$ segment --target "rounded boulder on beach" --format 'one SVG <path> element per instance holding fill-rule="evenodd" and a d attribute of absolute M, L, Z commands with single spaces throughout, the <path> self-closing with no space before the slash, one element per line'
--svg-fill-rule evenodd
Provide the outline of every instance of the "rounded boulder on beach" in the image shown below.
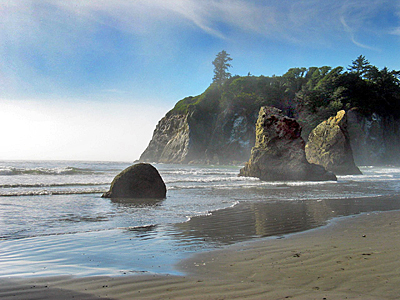
<path fill-rule="evenodd" d="M 115 177 L 111 184 L 110 190 L 102 195 L 103 198 L 145 198 L 160 199 L 166 197 L 166 186 L 157 169 L 150 164 L 144 163 L 138 163 L 127 168 Z"/>

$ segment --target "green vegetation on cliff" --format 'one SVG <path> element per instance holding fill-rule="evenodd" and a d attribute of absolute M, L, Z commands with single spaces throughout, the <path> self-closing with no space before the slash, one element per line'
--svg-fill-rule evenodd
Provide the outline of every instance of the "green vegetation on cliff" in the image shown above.
<path fill-rule="evenodd" d="M 227 78 L 222 85 L 214 81 L 205 92 L 195 97 L 186 97 L 178 102 L 168 115 L 185 114 L 189 111 L 197 110 L 203 113 L 218 113 L 226 109 L 242 108 L 250 113 L 262 106 L 274 106 L 280 109 L 289 116 L 297 118 L 303 127 L 306 134 L 320 122 L 342 109 L 358 108 L 360 112 L 366 115 L 374 112 L 384 116 L 400 117 L 400 72 L 384 68 L 380 70 L 376 67 L 369 64 L 365 57 L 360 55 L 346 70 L 341 66 L 333 68 L 328 66 L 303 68 L 291 68 L 283 76 L 235 76 Z"/>

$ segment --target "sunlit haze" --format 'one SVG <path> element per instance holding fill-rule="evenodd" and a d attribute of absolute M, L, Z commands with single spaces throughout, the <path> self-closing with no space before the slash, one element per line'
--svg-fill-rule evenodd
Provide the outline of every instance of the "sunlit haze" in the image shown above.
<path fill-rule="evenodd" d="M 157 122 L 164 114 L 166 108 L 147 106 L 141 104 L 107 103 L 86 102 L 68 103 L 61 101 L 54 103 L 34 101 L 0 101 L 1 106 L 0 117 L 0 125 L 2 129 L 2 146 L 0 150 L 0 157 L 7 160 L 27 158 L 31 159 L 68 160 L 112 160 L 131 161 L 138 158 L 147 145 L 152 134 L 153 128 Z"/>
<path fill-rule="evenodd" d="M 400 69 L 398 51 L 400 44 L 400 0 L 306 0 L 299 1 L 263 0 L 259 1 L 231 0 L 49 0 L 10 0 L 0 2 L 0 131 L 1 135 L 0 160 L 26 159 L 51 160 L 109 160 L 132 161 L 138 158 L 149 142 L 156 124 L 177 101 L 187 96 L 194 96 L 203 92 L 211 83 L 213 75 L 212 61 L 220 50 L 226 50 L 233 59 L 230 73 L 240 75 L 282 75 L 291 67 L 347 66 L 360 55 L 364 55 L 369 62 L 379 68 Z"/>

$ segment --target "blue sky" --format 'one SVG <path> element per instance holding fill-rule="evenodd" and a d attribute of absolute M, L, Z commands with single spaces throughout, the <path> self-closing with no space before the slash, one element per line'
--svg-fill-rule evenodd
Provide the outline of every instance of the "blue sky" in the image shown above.
<path fill-rule="evenodd" d="M 226 50 L 233 59 L 231 73 L 241 75 L 283 75 L 290 67 L 331 66 L 347 66 L 361 54 L 379 68 L 400 69 L 398 50 L 400 45 L 400 0 L 301 0 L 264 0 L 255 1 L 233 0 L 60 0 L 2 0 L 0 6 L 0 127 L 5 146 L 0 147 L 0 159 L 34 159 L 135 160 L 146 147 L 158 120 L 179 100 L 187 96 L 200 94 L 210 85 L 213 75 L 212 61 L 220 50 Z"/>

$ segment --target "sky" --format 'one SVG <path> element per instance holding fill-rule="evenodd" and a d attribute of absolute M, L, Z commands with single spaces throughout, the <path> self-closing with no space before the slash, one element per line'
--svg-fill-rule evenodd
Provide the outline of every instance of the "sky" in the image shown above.
<path fill-rule="evenodd" d="M 148 145 L 158 121 L 183 97 L 199 95 L 212 83 L 213 73 L 212 62 L 219 51 L 226 50 L 232 58 L 230 72 L 234 75 L 282 75 L 291 67 L 349 66 L 359 55 L 364 55 L 369 62 L 379 68 L 387 67 L 394 70 L 400 70 L 400 0 L 143 0 L 0 0 L 0 160 L 86 160 L 135 161 Z"/>

